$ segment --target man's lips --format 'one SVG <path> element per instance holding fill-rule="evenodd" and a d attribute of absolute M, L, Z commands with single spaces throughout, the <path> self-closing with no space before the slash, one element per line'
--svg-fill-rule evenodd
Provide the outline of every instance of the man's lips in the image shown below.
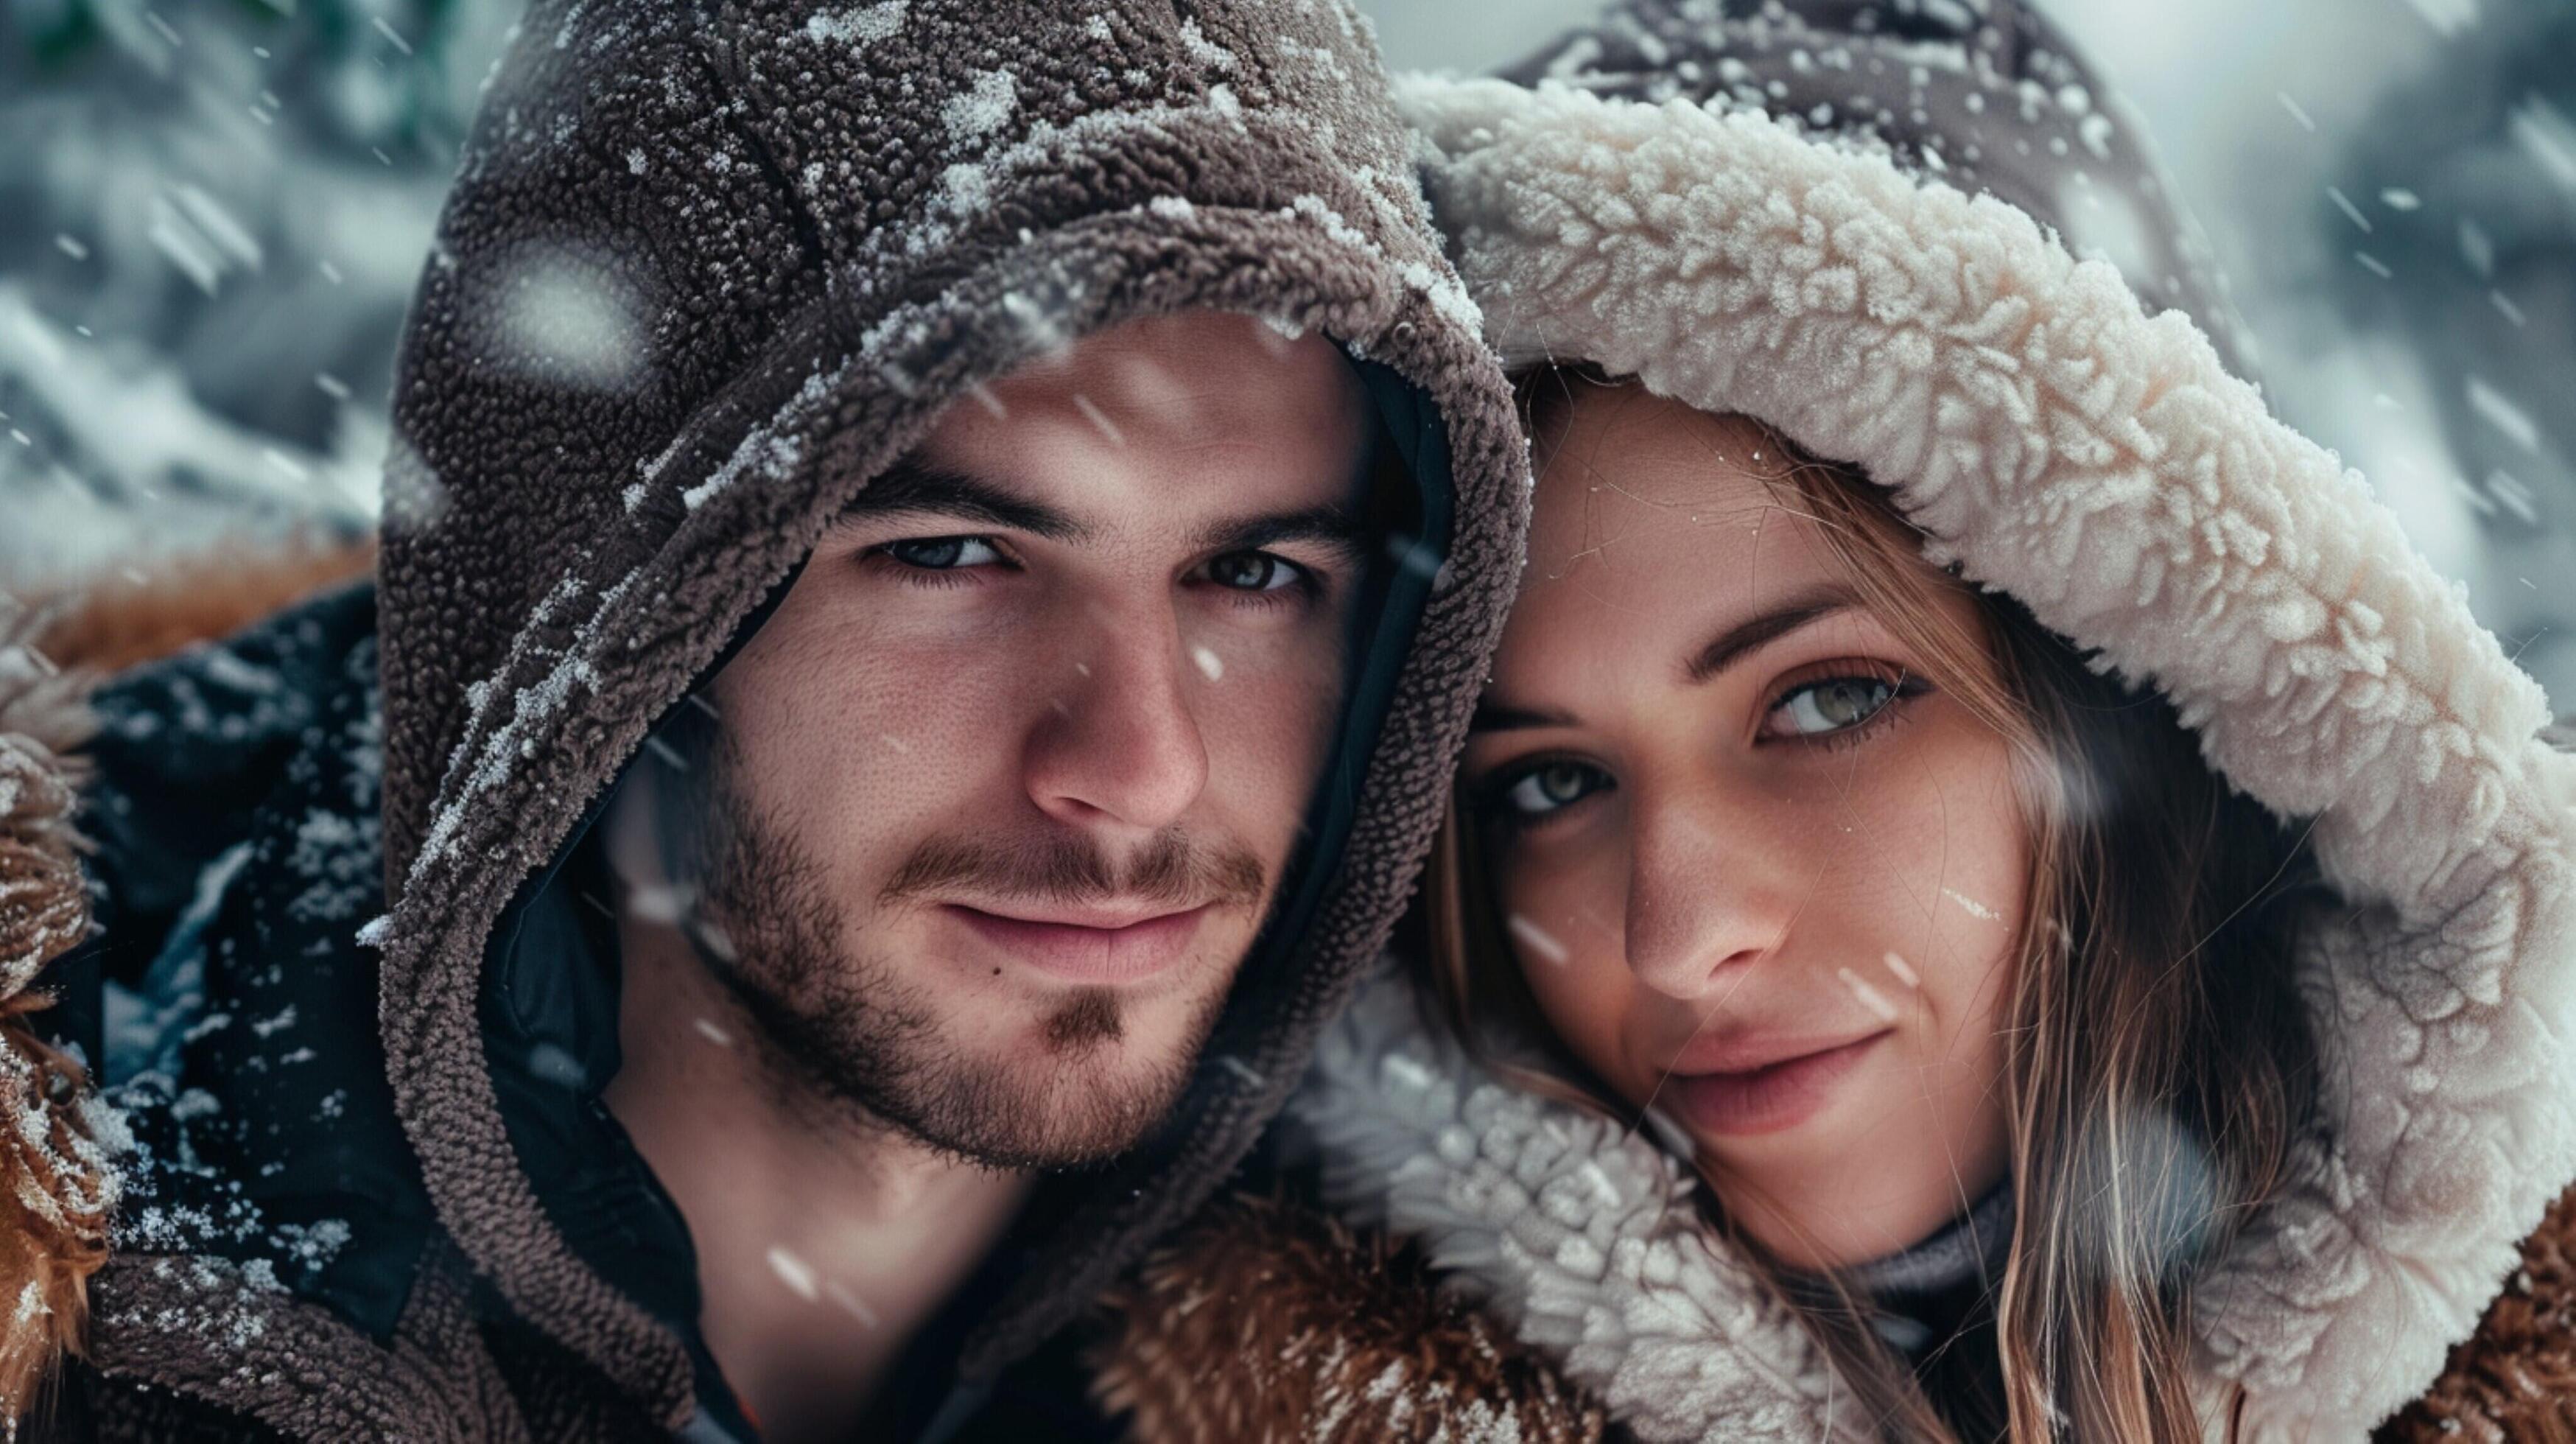
<path fill-rule="evenodd" d="M 1166 910 L 1108 905 L 1092 907 L 1058 906 L 1026 907 L 1007 913 L 952 902 L 941 907 L 981 940 L 1018 960 L 1065 981 L 1095 985 L 1133 982 L 1158 974 L 1186 957 L 1211 906 Z"/>
<path fill-rule="evenodd" d="M 1837 1086 L 1875 1045 L 1895 1031 L 1884 1028 L 1864 1035 L 1837 1038 L 1758 1036 L 1706 1040 L 1685 1050 L 1672 1066 L 1666 1090 L 1686 1123 L 1700 1132 L 1719 1135 L 1748 1135 L 1784 1131 L 1806 1121 L 1826 1105 Z"/>

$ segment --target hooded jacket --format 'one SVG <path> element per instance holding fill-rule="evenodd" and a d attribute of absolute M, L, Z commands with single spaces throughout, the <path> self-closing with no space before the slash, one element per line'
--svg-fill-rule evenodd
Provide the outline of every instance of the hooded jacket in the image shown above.
<path fill-rule="evenodd" d="M 1506 80 L 1400 80 L 1436 212 L 1507 361 L 1586 360 L 1707 412 L 1742 412 L 1890 487 L 1935 561 L 2002 592 L 2124 679 L 2169 698 L 2215 772 L 2283 818 L 2302 820 L 2331 902 L 2302 917 L 2295 966 L 2323 1061 L 2315 1124 L 2294 1141 L 2291 1186 L 2199 1275 L 2192 1384 L 2218 1430 L 2239 1388 L 2243 1439 L 2316 1441 L 2392 1437 L 2560 1438 L 2576 1427 L 2568 1188 L 2576 1168 L 2576 762 L 2545 742 L 2546 704 L 2357 476 L 2274 417 L 2193 316 L 2225 330 L 2216 291 L 2073 254 L 2068 196 L 2148 218 L 2147 238 L 2180 235 L 2135 132 L 2039 19 L 2013 4 L 1638 4 Z M 1826 1356 L 1703 1218 L 1691 1169 L 1646 1137 L 1506 1083 L 1469 1060 L 1390 977 L 1331 1032 L 1292 1115 L 1322 1148 L 1325 1197 L 1347 1224 L 1384 1235 L 1313 1242 L 1263 1210 L 1226 1212 L 1149 1268 L 1107 1378 L 1160 1440 L 1290 1397 L 1314 1401 L 1285 1431 L 1333 1439 L 1402 1436 L 1473 1394 L 1529 1434 L 1583 1438 L 1607 1423 L 1641 1441 L 1867 1438 Z M 1453 1350 L 1383 1351 L 1271 1294 L 1256 1325 L 1290 1363 L 1189 1390 L 1192 1334 L 1239 1335 L 1200 1278 L 1337 1277 L 1325 1292 L 1404 1292 L 1399 1243 L 1451 1295 L 1480 1302 L 1517 1374 Z"/>
<path fill-rule="evenodd" d="M 94 1280 L 87 1399 L 111 1437 L 222 1427 L 242 1437 L 504 1440 L 752 1436 L 696 1332 L 697 1280 L 685 1226 L 598 1099 L 617 1062 L 614 944 L 581 900 L 596 875 L 583 832 L 652 729 L 745 638 L 831 518 L 956 397 L 1074 339 L 1131 319 L 1207 307 L 1333 338 L 1352 356 L 1419 495 L 1353 648 L 1352 701 L 1274 923 L 1247 961 L 1183 1099 L 1154 1136 L 1101 1171 L 1052 1179 L 930 1336 L 925 1392 L 955 1364 L 950 1420 L 1053 1334 L 1237 1163 L 1374 957 L 1416 873 L 1517 562 L 1527 456 L 1476 314 L 1436 243 L 1366 25 L 1331 0 L 994 6 L 959 0 L 538 0 L 513 38 L 461 161 L 399 355 L 378 573 L 213 645 L 120 675 L 88 701 L 92 900 L 53 884 L 58 906 L 95 902 L 97 937 L 55 968 L 55 1031 L 91 1059 L 132 1135 L 113 1259 Z M 10 765 L 41 769 L 53 753 L 22 745 Z"/>

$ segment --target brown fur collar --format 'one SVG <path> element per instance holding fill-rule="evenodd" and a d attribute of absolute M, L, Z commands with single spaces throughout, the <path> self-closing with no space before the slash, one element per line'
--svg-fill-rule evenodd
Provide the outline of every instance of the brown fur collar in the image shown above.
<path fill-rule="evenodd" d="M 97 679 L 109 672 L 226 634 L 372 562 L 372 548 L 300 547 L 265 556 L 220 555 L 162 568 L 158 577 L 105 583 L 50 598 L 0 599 L 0 1430 L 14 1430 L 63 1355 L 81 1351 L 90 1278 L 105 1261 L 117 1183 L 110 1157 L 121 1125 L 91 1095 L 79 1064 L 43 1041 L 29 1018 L 54 1001 L 37 983 L 45 967 L 89 935 L 89 909 L 75 816 L 87 769 L 78 751 L 96 727 L 85 701 Z"/>
<path fill-rule="evenodd" d="M 228 636 L 327 587 L 363 574 L 375 564 L 373 542 L 334 544 L 308 541 L 287 543 L 253 552 L 227 551 L 155 564 L 153 571 L 106 575 L 51 600 L 30 599 L 43 616 L 39 648 L 60 667 L 105 675 L 180 651 L 191 645 Z"/>
<path fill-rule="evenodd" d="M 1394 1250 L 1382 1234 L 1363 1236 L 1296 1204 L 1225 1200 L 1151 1258 L 1138 1276 L 1113 1296 L 1119 1328 L 1099 1356 L 1096 1390 L 1110 1408 L 1132 1410 L 1135 1444 L 1175 1444 L 1203 1440 L 1600 1440 L 1606 1427 L 1602 1409 L 1559 1373 L 1551 1359 L 1437 1287 L 1437 1277 L 1414 1252 Z M 2569 1191 L 2522 1246 L 2521 1268 L 2428 1393 L 2376 1430 L 2378 1444 L 2457 1444 L 2461 1441 L 2576 1443 L 2576 1190 Z"/>
<path fill-rule="evenodd" d="M 86 1311 L 86 1279 L 104 1261 L 115 1182 L 81 1102 L 83 1077 L 76 1063 L 40 1040 L 26 1018 L 52 1001 L 33 986 L 42 968 L 88 935 L 88 903 L 72 816 L 82 774 L 74 750 L 93 730 L 81 676 L 59 670 L 29 644 L 30 621 L 0 615 L 0 1424 L 14 1424 L 61 1351 L 77 1346 Z"/>
<path fill-rule="evenodd" d="M 2474 1336 L 2453 1348 L 2436 1386 L 2376 1431 L 2381 1444 L 2502 1444 L 2576 1444 L 2576 1188 L 2554 1201 L 2539 1228 L 2522 1243 L 2519 1270 L 2488 1307 Z"/>
<path fill-rule="evenodd" d="M 1292 1205 L 1236 1197 L 1213 1206 L 1198 1223 L 1161 1248 L 1111 1297 L 1121 1328 L 1099 1356 L 1095 1392 L 1110 1409 L 1131 1411 L 1135 1444 L 1183 1444 L 1187 1441 L 1312 1441 L 1327 1444 L 1396 1440 L 1517 1440 L 1524 1444 L 1593 1444 L 1604 1437 L 1604 1412 L 1541 1357 L 1472 1305 L 1440 1294 L 1419 1255 L 1390 1248 L 1382 1235 L 1361 1239 L 1333 1220 Z"/>

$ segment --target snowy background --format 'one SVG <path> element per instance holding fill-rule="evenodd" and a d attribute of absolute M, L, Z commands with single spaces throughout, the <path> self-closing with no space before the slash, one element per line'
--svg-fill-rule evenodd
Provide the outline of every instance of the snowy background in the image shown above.
<path fill-rule="evenodd" d="M 393 344 L 470 108 L 520 0 L 0 0 L 0 588 L 40 592 L 95 572 L 148 572 L 156 559 L 295 527 L 356 536 L 373 513 Z M 2281 413 L 2365 471 L 2439 567 L 2468 584 L 2476 612 L 2547 686 L 2561 711 L 2576 703 L 2576 0 L 2057 0 L 2046 5 L 2132 97 L 2219 254 L 2259 346 L 2263 381 Z M 1394 65 L 1477 70 L 1520 56 L 1589 13 L 1573 0 L 1364 0 Z"/>

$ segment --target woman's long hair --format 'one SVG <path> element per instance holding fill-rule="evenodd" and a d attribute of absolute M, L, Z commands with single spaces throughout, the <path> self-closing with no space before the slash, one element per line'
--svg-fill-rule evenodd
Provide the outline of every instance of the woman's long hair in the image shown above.
<path fill-rule="evenodd" d="M 2030 860 L 2025 906 L 2011 950 L 2005 1076 L 2015 1226 L 1994 1315 L 2003 1398 L 1949 1384 L 1991 1370 L 1913 1369 L 1877 1339 L 1851 1289 L 1836 1285 L 1836 1304 L 1781 1287 L 1785 1271 L 1712 1201 L 1713 1220 L 1801 1316 L 1887 1437 L 2195 1441 L 2205 1437 L 2190 1383 L 2193 1278 L 2284 1184 L 2292 1138 L 2310 1119 L 2318 1055 L 2291 972 L 2294 903 L 2315 879 L 2303 838 L 2215 776 L 2163 697 L 2117 683 L 2001 594 L 1981 592 L 1922 560 L 1922 537 L 1858 471 L 1814 459 L 1749 417 L 1714 419 L 1742 456 L 1777 460 L 1762 476 L 1779 501 L 1814 520 L 1854 588 L 1924 662 L 1927 677 L 2007 740 Z M 1485 829 L 1459 795 L 1432 860 L 1427 895 L 1430 989 L 1459 1037 L 1522 1084 L 1613 1112 L 1628 1112 L 1556 1044 L 1506 945 L 1482 860 Z M 1620 384 L 1552 367 L 1521 380 L 1530 431 L 1547 447 L 1576 387 Z M 1980 626 L 1962 630 L 1935 603 L 1946 591 L 1975 598 Z"/>

